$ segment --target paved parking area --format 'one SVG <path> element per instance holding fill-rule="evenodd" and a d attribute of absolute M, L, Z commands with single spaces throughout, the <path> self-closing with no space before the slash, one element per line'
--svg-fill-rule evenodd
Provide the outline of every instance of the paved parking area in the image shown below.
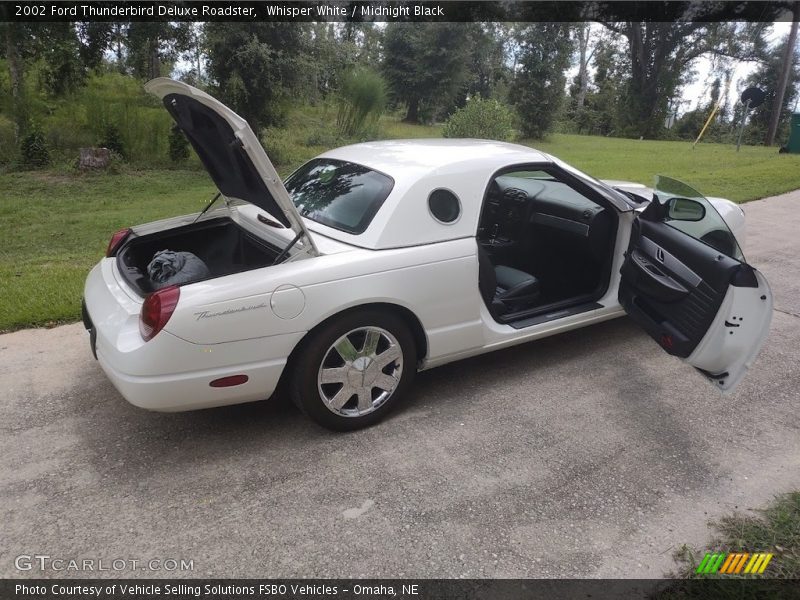
<path fill-rule="evenodd" d="M 685 543 L 702 544 L 710 534 L 705 522 L 733 510 L 763 506 L 775 493 L 800 487 L 800 209 L 800 191 L 746 205 L 748 224 L 747 257 L 769 277 L 777 305 L 771 334 L 752 372 L 732 397 L 722 398 L 689 368 L 665 354 L 625 318 L 420 374 L 413 396 L 386 421 L 366 431 L 343 435 L 326 432 L 302 417 L 286 399 L 177 415 L 148 413 L 128 405 L 112 388 L 91 356 L 81 324 L 0 335 L 0 577 L 55 576 L 59 573 L 16 570 L 13 558 L 24 553 L 67 558 L 192 559 L 195 569 L 170 576 L 333 577 L 609 577 L 659 576 L 672 566 L 671 553 Z M 165 572 L 123 571 L 116 576 L 162 576 Z"/>

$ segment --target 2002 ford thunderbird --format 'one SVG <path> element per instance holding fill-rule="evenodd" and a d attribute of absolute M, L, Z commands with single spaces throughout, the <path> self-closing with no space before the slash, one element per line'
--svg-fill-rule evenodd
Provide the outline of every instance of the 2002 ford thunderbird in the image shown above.
<path fill-rule="evenodd" d="M 680 182 L 660 177 L 654 191 L 636 184 L 600 182 L 550 156 L 522 146 L 479 140 L 392 141 L 358 144 L 329 151 L 308 162 L 282 182 L 248 124 L 220 102 L 191 86 L 164 78 L 147 83 L 188 138 L 221 193 L 212 210 L 125 229 L 113 235 L 106 256 L 90 273 L 85 286 L 84 319 L 96 358 L 117 389 L 134 405 L 156 411 L 182 411 L 269 398 L 283 378 L 297 406 L 322 425 L 343 431 L 373 424 L 403 397 L 417 371 L 628 314 L 670 354 L 680 357 L 723 391 L 731 390 L 751 365 L 766 336 L 772 314 L 772 297 L 765 278 L 743 260 L 744 213 L 728 200 L 706 198 Z M 166 256 L 191 265 L 201 265 L 177 284 L 154 277 Z"/>

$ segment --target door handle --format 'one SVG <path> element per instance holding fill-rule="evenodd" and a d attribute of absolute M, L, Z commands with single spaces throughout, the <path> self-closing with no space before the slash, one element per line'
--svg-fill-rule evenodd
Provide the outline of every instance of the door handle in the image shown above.
<path fill-rule="evenodd" d="M 633 267 L 634 285 L 639 291 L 656 300 L 667 303 L 676 301 L 686 296 L 688 290 L 654 264 L 640 252 L 633 250 L 627 262 Z"/>

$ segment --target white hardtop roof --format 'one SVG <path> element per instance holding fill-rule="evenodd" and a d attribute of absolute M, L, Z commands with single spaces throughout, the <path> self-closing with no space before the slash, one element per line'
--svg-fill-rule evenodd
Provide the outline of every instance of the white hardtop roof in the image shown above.
<path fill-rule="evenodd" d="M 318 158 L 328 158 L 355 163 L 390 176 L 394 181 L 394 188 L 364 233 L 356 235 L 342 232 L 306 219 L 307 226 L 313 231 L 349 244 L 371 249 L 397 248 L 451 240 L 475 235 L 483 196 L 491 176 L 502 168 L 529 163 L 554 163 L 553 157 L 524 146 L 496 141 L 469 139 L 414 139 L 369 142 L 342 147 L 321 154 Z M 431 191 L 443 188 L 451 191 L 459 198 L 461 213 L 457 220 L 448 225 L 435 220 L 430 213 L 427 200 Z"/>
<path fill-rule="evenodd" d="M 497 141 L 473 139 L 443 139 L 414 139 L 367 142 L 341 147 L 324 153 L 319 157 L 336 159 L 360 164 L 395 178 L 417 178 L 446 167 L 449 171 L 481 171 L 492 172 L 509 164 L 531 162 L 553 162 L 550 156 L 525 146 Z"/>

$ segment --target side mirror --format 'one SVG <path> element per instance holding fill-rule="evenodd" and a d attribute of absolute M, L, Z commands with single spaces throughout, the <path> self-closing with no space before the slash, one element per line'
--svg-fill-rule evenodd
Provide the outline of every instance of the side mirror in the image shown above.
<path fill-rule="evenodd" d="M 694 222 L 700 221 L 705 218 L 706 212 L 705 206 L 699 201 L 683 198 L 673 198 L 668 201 L 668 218 L 672 220 Z"/>

